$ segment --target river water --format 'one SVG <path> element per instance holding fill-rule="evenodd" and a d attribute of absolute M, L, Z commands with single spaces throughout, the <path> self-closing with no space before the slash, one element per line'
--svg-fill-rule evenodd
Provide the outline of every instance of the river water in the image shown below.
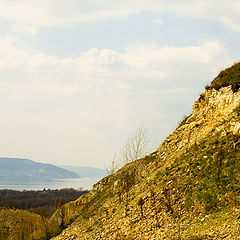
<path fill-rule="evenodd" d="M 93 177 L 89 178 L 82 178 L 62 179 L 51 180 L 39 182 L 31 182 L 18 184 L 14 183 L 6 183 L 2 184 L 0 181 L 0 189 L 9 189 L 22 191 L 25 190 L 36 190 L 51 189 L 55 189 L 72 188 L 82 190 L 91 190 L 92 186 L 100 180 L 100 178 L 96 178 Z"/>

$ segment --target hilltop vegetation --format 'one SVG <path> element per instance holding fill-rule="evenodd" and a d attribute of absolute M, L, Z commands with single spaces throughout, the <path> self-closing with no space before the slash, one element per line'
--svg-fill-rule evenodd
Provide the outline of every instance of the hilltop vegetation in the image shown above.
<path fill-rule="evenodd" d="M 240 88 L 240 63 L 235 63 L 234 65 L 220 72 L 218 76 L 211 82 L 210 86 L 206 86 L 206 89 L 214 89 L 218 90 L 223 87 L 227 87 L 227 86 L 231 85 L 232 90 L 235 92 Z"/>

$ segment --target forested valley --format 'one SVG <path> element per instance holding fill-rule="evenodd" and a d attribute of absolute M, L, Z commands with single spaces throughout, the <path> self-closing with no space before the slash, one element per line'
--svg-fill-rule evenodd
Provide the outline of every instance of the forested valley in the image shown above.
<path fill-rule="evenodd" d="M 48 216 L 51 216 L 56 209 L 61 205 L 76 199 L 82 195 L 88 192 L 87 190 L 80 191 L 72 188 L 65 188 L 63 189 L 58 189 L 52 190 L 48 189 L 38 190 L 25 191 L 10 190 L 8 189 L 0 190 L 0 208 L 11 208 L 18 209 L 27 210 L 34 213 L 40 214 L 43 209 L 48 213 Z"/>

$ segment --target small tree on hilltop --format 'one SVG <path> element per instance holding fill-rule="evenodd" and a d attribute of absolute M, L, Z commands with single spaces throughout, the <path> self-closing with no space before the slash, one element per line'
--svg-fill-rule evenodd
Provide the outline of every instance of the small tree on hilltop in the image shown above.
<path fill-rule="evenodd" d="M 124 164 L 126 164 L 134 161 L 144 157 L 146 155 L 147 151 L 147 147 L 149 143 L 149 140 L 146 134 L 146 131 L 144 127 L 142 126 L 141 126 L 136 130 L 135 134 L 131 137 L 129 139 L 122 151 L 122 160 Z"/>
<path fill-rule="evenodd" d="M 110 175 L 116 172 L 121 166 L 135 161 L 142 158 L 147 154 L 147 150 L 149 142 L 149 138 L 147 136 L 145 128 L 141 125 L 136 131 L 134 135 L 128 139 L 127 143 L 126 143 L 121 152 L 121 156 L 120 159 L 116 159 L 116 155 L 115 153 L 111 163 L 112 164 L 108 167 L 105 166 L 106 172 Z"/>
<path fill-rule="evenodd" d="M 107 170 L 108 175 L 110 175 L 114 173 L 119 169 L 119 165 L 116 160 L 116 153 L 115 153 L 110 166 L 109 167 L 105 166 L 106 172 Z"/>

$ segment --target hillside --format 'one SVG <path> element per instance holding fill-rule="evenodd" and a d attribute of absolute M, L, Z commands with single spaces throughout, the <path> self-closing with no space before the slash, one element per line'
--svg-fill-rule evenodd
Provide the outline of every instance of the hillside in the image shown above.
<path fill-rule="evenodd" d="M 17 210 L 5 208 L 0 208 L 0 240 L 31 240 L 35 238 L 38 238 L 43 235 L 44 231 L 44 226 L 40 216 L 39 215 L 22 210 Z"/>
<path fill-rule="evenodd" d="M 13 158 L 0 158 L 0 179 L 1 183 L 16 183 L 33 182 L 52 179 L 74 178 L 78 178 L 79 176 L 78 174 L 72 171 L 67 170 L 50 164 L 46 164 L 32 161 L 32 160 L 27 159 Z"/>
<path fill-rule="evenodd" d="M 236 240 L 240 239 L 240 91 L 238 87 L 240 80 L 238 74 L 240 62 L 220 73 L 193 104 L 192 113 L 183 120 L 171 135 L 165 139 L 154 153 L 137 160 L 126 165 L 116 172 L 104 178 L 95 185 L 91 191 L 83 195 L 76 200 L 60 206 L 48 221 L 40 216 L 23 211 L 10 209 L 0 209 L 0 240 L 21 239 L 49 239 L 49 236 L 43 237 L 44 233 L 51 236 L 61 233 L 51 240 L 63 240 L 104 239 L 108 240 L 117 239 L 137 239 L 141 240 L 180 239 L 188 240 L 215 239 Z M 231 86 L 233 81 L 235 87 Z M 216 79 L 220 79 L 218 83 Z"/>
<path fill-rule="evenodd" d="M 220 74 L 194 104 L 192 114 L 186 118 L 172 134 L 167 137 L 155 152 L 144 158 L 128 164 L 115 173 L 103 179 L 95 185 L 92 191 L 65 206 L 68 210 L 66 217 L 66 223 L 73 216 L 78 216 L 77 220 L 53 240 L 82 239 L 196 239 L 239 239 L 240 233 L 240 140 L 240 92 L 237 87 L 240 79 L 231 76 L 239 76 L 239 63 L 221 72 Z M 58 221 L 58 210 L 51 220 L 52 224 Z M 224 79 L 215 89 L 216 79 L 221 79 L 224 75 Z M 226 79 L 234 79 L 234 88 L 229 83 Z"/>

